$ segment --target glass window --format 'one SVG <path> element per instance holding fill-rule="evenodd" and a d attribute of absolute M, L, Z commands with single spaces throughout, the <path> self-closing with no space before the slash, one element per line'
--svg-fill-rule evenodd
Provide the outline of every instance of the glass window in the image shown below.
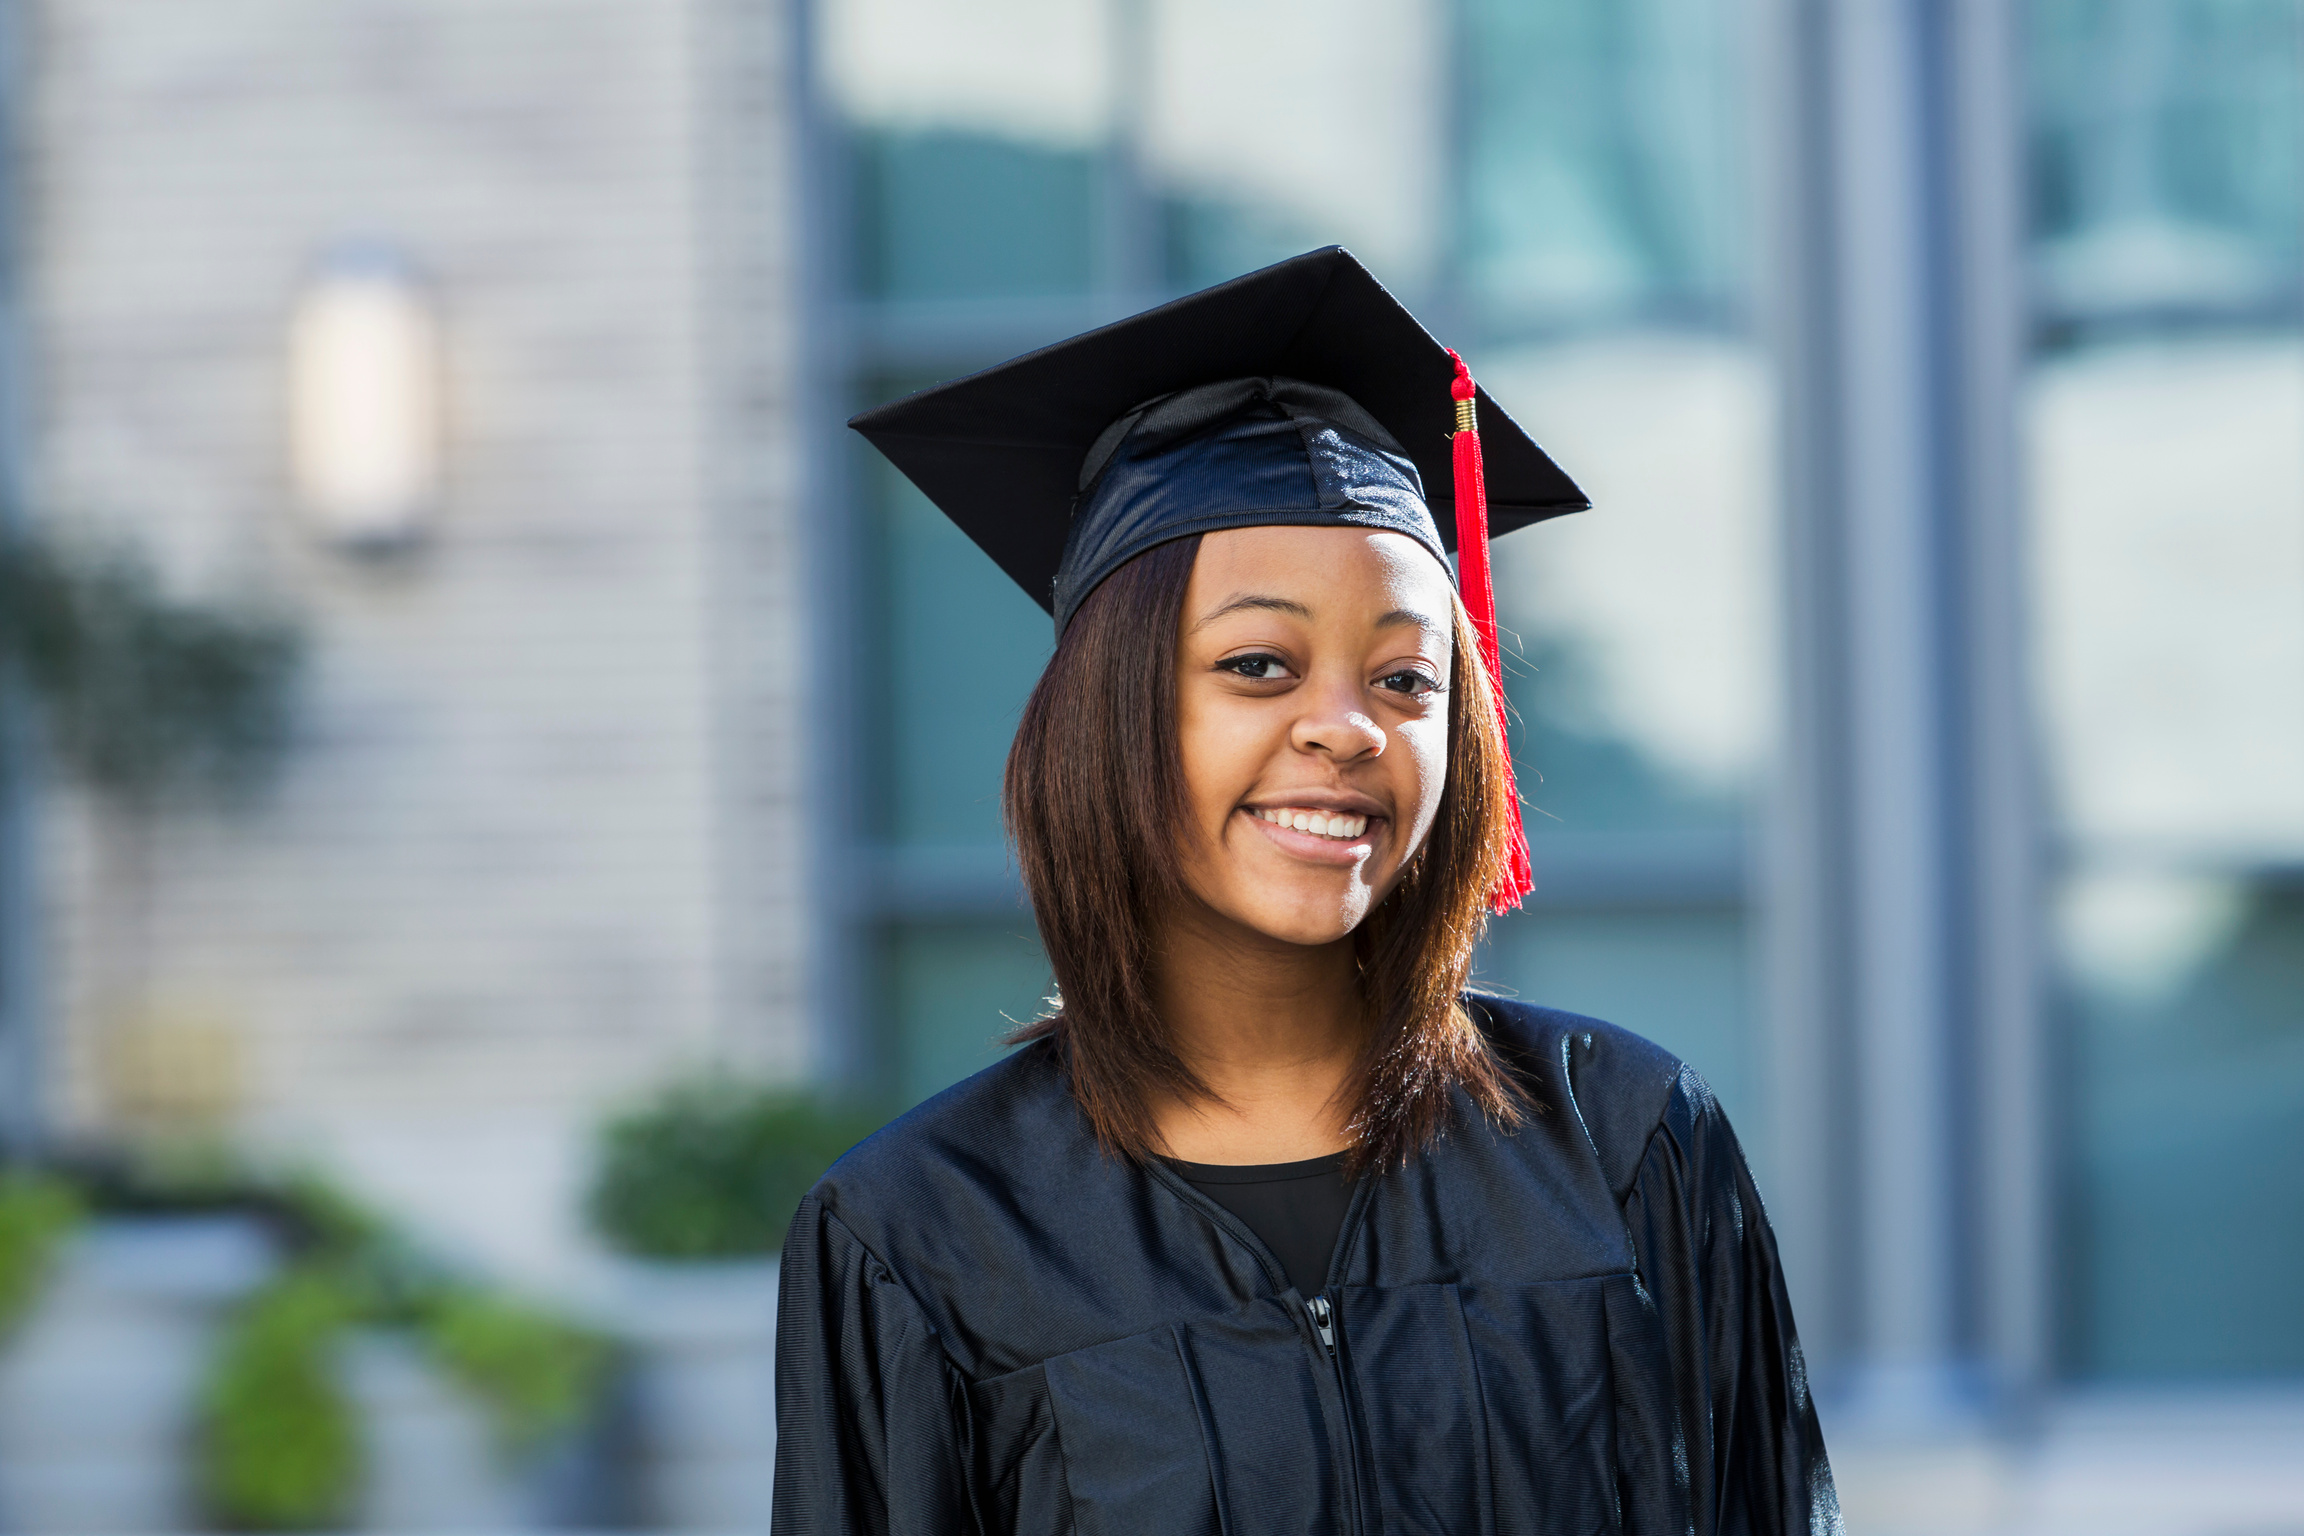
<path fill-rule="evenodd" d="M 2059 903 L 2073 1059 L 2068 1361 L 2084 1375 L 2304 1370 L 2304 1319 L 2283 1276 L 2304 1260 L 2304 977 L 2304 913 L 2289 875 L 2304 853 L 2304 531 L 2304 349 L 2291 336 L 2178 337 L 2083 347 L 2040 362 L 2030 397 L 2042 688 L 2048 708 L 2051 779 L 2070 854 Z"/>
<path fill-rule="evenodd" d="M 1481 964 L 1482 980 L 1530 999 L 1608 1018 L 1679 1051 L 1711 1079 L 1757 1153 L 1765 1110 L 1750 1027 L 1741 827 L 1773 722 L 1773 422 L 1767 358 L 1744 331 L 1741 194 L 1744 173 L 1738 7 L 1721 0 L 1469 0 L 1462 10 L 1469 107 L 1460 177 L 1468 359 L 1490 391 L 1584 486 L 1596 507 L 1499 541 L 1495 560 L 1518 764 L 1539 891 L 1530 909 L 1500 920 Z"/>
<path fill-rule="evenodd" d="M 911 922 L 885 929 L 876 975 L 882 990 L 879 1009 L 890 1025 L 893 1088 L 903 1103 L 912 1104 L 991 1064 L 1004 1051 L 1000 1039 L 1015 1026 L 1039 1016 L 1054 985 L 1028 915 L 1019 911 L 1002 920 Z"/>
<path fill-rule="evenodd" d="M 1773 707 L 1772 438 L 1766 360 L 1752 343 L 1718 333 L 1633 331 L 1563 345 L 1504 349 L 1481 369 L 1486 385 L 1572 471 L 1596 505 L 1497 542 L 1495 559 L 1502 621 L 1518 636 L 1520 656 L 1507 681 L 1523 725 L 1516 742 L 1532 836 L 1735 828 L 1742 820 L 1745 794 L 1766 747 Z"/>
<path fill-rule="evenodd" d="M 1006 754 L 1024 703 L 1053 644 L 1049 618 L 887 461 L 858 442 L 851 447 L 864 506 L 858 639 L 867 652 L 862 669 L 870 682 L 857 833 L 865 840 L 858 857 L 877 872 L 870 886 L 885 915 L 874 935 L 873 1037 L 880 1048 L 876 1086 L 910 1104 L 991 1063 L 1010 1024 L 1035 1016 L 1052 985 L 1002 839 L 1000 791 Z M 930 379 L 878 380 L 873 398 L 896 398 Z"/>
<path fill-rule="evenodd" d="M 1475 115 L 1466 149 L 1463 239 L 1472 289 L 1499 322 L 1575 328 L 1662 316 L 1709 315 L 1741 300 L 1745 161 L 1738 67 L 1746 7 L 1723 0 L 1465 0 L 1464 72 Z"/>
<path fill-rule="evenodd" d="M 1602 910 L 1551 912 L 1501 925 L 1493 945 L 1495 969 L 1518 977 L 1523 996 L 1572 1012 L 1604 1017 L 1698 1064 L 1729 1111 L 1747 1147 L 1757 1152 L 1765 1109 L 1756 1062 L 1748 1048 L 1751 983 L 1746 925 L 1737 906 L 1662 907 L 1631 913 Z"/>
<path fill-rule="evenodd" d="M 1144 16 L 1150 32 L 1144 159 L 1164 216 L 1166 280 L 1179 291 L 1197 288 L 1324 244 L 1345 244 L 1389 285 L 1412 293 L 1429 288 L 1446 235 L 1445 98 L 1447 15 L 1443 0 L 1148 0 Z"/>
<path fill-rule="evenodd" d="M 882 129 L 856 135 L 857 286 L 876 298 L 924 300 L 996 299 L 1085 293 L 1094 282 L 1093 205 L 1095 159 L 1085 151 L 1014 141 L 988 133 L 946 129 Z"/>
<path fill-rule="evenodd" d="M 849 193 L 854 208 L 852 286 L 873 298 L 922 301 L 995 299 L 1084 293 L 1098 272 L 1099 163 L 1110 137 L 1109 63 L 1113 47 L 1107 6 L 1064 0 L 974 0 L 964 6 L 921 0 L 836 0 L 824 9 L 822 63 L 827 89 L 848 127 L 852 160 Z"/>
<path fill-rule="evenodd" d="M 2046 320 L 2027 395 L 2037 666 L 2055 808 L 2065 852 L 2056 910 L 2070 1057 L 2062 1324 L 2066 1365 L 2081 1376 L 2132 1377 L 2304 1371 L 2304 1317 L 2290 1280 L 2304 1259 L 2304 907 L 2304 606 L 2304 341 L 2294 328 L 2298 18 L 2292 5 L 2169 0 L 2084 4 L 2056 0 L 2029 8 L 2036 272 Z"/>
<path fill-rule="evenodd" d="M 2066 1329 L 2067 1361 L 2083 1375 L 2118 1377 L 2304 1373 L 2304 1331 L 2295 1280 L 2304 1260 L 2304 992 L 2304 894 L 2292 881 L 2118 868 L 2075 872 L 2062 892 L 2076 1054 Z"/>
<path fill-rule="evenodd" d="M 2293 703 L 2304 680 L 2304 345 L 2286 330 L 2249 336 L 2177 336 L 2076 349 L 2039 360 L 2030 393 L 2042 680 L 2051 731 L 2053 779 L 2066 829 L 2085 845 L 2240 861 L 2304 855 L 2304 711 Z"/>
<path fill-rule="evenodd" d="M 2052 323 L 2118 322 L 2288 302 L 2297 234 L 2295 191 L 2299 150 L 2295 7 L 2286 0 L 2037 0 L 2028 7 L 2035 260 L 2039 293 Z"/>
<path fill-rule="evenodd" d="M 999 793 L 1008 748 L 1025 702 L 1054 643 L 1050 619 L 999 568 L 883 458 L 857 444 L 856 454 L 874 515 L 868 532 L 863 630 L 877 653 L 869 661 L 877 685 L 867 760 L 873 765 L 863 830 L 893 847 L 980 847 L 997 853 L 1002 841 Z"/>

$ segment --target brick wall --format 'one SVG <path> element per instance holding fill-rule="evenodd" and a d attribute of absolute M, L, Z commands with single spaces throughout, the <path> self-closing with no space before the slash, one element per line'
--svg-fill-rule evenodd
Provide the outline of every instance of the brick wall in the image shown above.
<path fill-rule="evenodd" d="M 30 329 L 29 479 L 40 517 L 140 543 L 182 591 L 281 596 L 304 620 L 313 659 L 297 745 L 276 790 L 248 810 L 125 821 L 62 793 L 47 797 L 42 833 L 52 1114 L 78 1129 L 114 1125 L 133 1107 L 135 1063 L 206 1052 L 242 1134 L 335 1162 L 356 1182 L 510 1262 L 550 1265 L 571 1251 L 567 1196 L 598 1109 L 683 1064 L 721 1058 L 788 1075 L 802 1072 L 799 765 L 785 719 L 798 686 L 786 26 L 777 0 L 41 0 L 26 7 L 24 286 Z M 322 546 L 298 520 L 285 474 L 284 332 L 293 299 L 319 252 L 345 237 L 391 241 L 434 283 L 447 336 L 448 488 L 433 537 L 406 558 L 376 562 Z"/>

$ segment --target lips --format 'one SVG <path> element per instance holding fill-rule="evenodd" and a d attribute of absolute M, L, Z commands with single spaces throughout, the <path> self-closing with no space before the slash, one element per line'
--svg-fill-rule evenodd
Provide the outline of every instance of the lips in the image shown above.
<path fill-rule="evenodd" d="M 1335 789 L 1307 788 L 1261 803 L 1240 805 L 1237 813 L 1250 818 L 1275 850 L 1293 861 L 1344 871 L 1357 867 L 1372 856 L 1388 820 L 1381 802 L 1368 795 Z"/>

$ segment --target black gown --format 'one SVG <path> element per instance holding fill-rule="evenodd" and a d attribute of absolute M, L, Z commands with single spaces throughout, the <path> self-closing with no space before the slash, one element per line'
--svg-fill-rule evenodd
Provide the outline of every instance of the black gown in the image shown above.
<path fill-rule="evenodd" d="M 1703 1079 L 1660 1048 L 1608 1024 L 1487 997 L 1466 999 L 1539 1106 L 1514 1133 L 1499 1133 L 1462 1100 L 1452 1131 L 1403 1169 L 1360 1179 L 1321 1296 L 1303 1297 L 1245 1225 L 1155 1159 L 1139 1165 L 1103 1155 L 1064 1086 L 1053 1045 L 1031 1045 L 916 1109 L 841 1159 L 802 1204 L 783 1251 L 777 1369 L 776 1536 L 858 1533 L 1127 1536 L 1517 1536 L 1521 1533 L 1774 1533 L 1839 1531 L 1838 1506 L 1767 1220 L 1732 1131 Z"/>

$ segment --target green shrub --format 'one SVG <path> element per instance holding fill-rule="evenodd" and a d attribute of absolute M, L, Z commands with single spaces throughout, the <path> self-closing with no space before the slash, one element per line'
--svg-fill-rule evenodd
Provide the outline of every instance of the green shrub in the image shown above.
<path fill-rule="evenodd" d="M 838 1156 L 877 1127 L 878 1118 L 792 1093 L 720 1080 L 677 1084 L 640 1109 L 611 1122 L 604 1131 L 600 1167 L 586 1205 L 594 1226 L 613 1247 L 638 1256 L 690 1260 L 776 1253 L 796 1207 L 814 1182 Z"/>
<path fill-rule="evenodd" d="M 613 1352 L 609 1341 L 535 1304 L 515 1299 L 459 1273 L 380 1214 L 319 1175 L 252 1171 L 225 1147 L 188 1144 L 106 1156 L 87 1153 L 50 1173 L 0 1167 L 0 1334 L 35 1298 L 58 1245 L 87 1207 L 131 1213 L 237 1211 L 266 1222 L 289 1256 L 286 1269 L 242 1303 L 208 1362 L 197 1407 L 197 1479 L 207 1511 L 219 1528 L 246 1531 L 309 1531 L 340 1525 L 351 1512 L 363 1472 L 357 1416 L 338 1379 L 339 1344 L 349 1327 L 382 1328 L 416 1336 L 451 1380 L 486 1412 L 501 1452 L 517 1459 L 585 1420 L 607 1383 Z"/>
<path fill-rule="evenodd" d="M 307 1265 L 327 1272 L 337 1283 L 364 1326 L 420 1326 L 440 1295 L 456 1281 L 452 1271 L 392 1222 L 325 1179 L 308 1172 L 293 1175 L 271 1187 L 272 1209 L 292 1248 Z"/>
<path fill-rule="evenodd" d="M 253 1531 L 311 1531 L 339 1525 L 349 1515 L 362 1471 L 359 1439 L 352 1411 L 336 1378 L 336 1345 L 355 1310 L 337 1279 L 315 1268 L 293 1268 L 253 1297 L 231 1326 L 213 1366 L 200 1402 L 203 1494 L 210 1513 L 226 1529 Z"/>
<path fill-rule="evenodd" d="M 82 1202 L 71 1186 L 52 1176 L 31 1171 L 0 1170 L 0 1339 L 5 1339 L 36 1300 L 50 1272 L 58 1248 L 82 1215 Z"/>
<path fill-rule="evenodd" d="M 489 1408 L 500 1451 L 509 1457 L 524 1456 L 582 1421 L 599 1395 L 610 1360 L 606 1341 L 537 1307 L 494 1293 L 462 1286 L 443 1293 L 429 1310 L 423 1325 L 432 1353 L 451 1376 Z"/>
<path fill-rule="evenodd" d="M 348 1505 L 360 1473 L 351 1416 L 335 1384 L 335 1343 L 347 1326 L 412 1330 L 456 1384 L 482 1407 L 506 1456 L 521 1456 L 586 1416 L 605 1382 L 610 1351 L 607 1342 L 538 1306 L 515 1301 L 459 1275 L 380 1215 L 323 1178 L 308 1173 L 282 1178 L 242 1178 L 240 1201 L 274 1223 L 295 1259 L 285 1279 L 253 1298 L 210 1370 L 203 1452 L 211 1505 L 225 1525 L 248 1530 L 311 1529 Z"/>

